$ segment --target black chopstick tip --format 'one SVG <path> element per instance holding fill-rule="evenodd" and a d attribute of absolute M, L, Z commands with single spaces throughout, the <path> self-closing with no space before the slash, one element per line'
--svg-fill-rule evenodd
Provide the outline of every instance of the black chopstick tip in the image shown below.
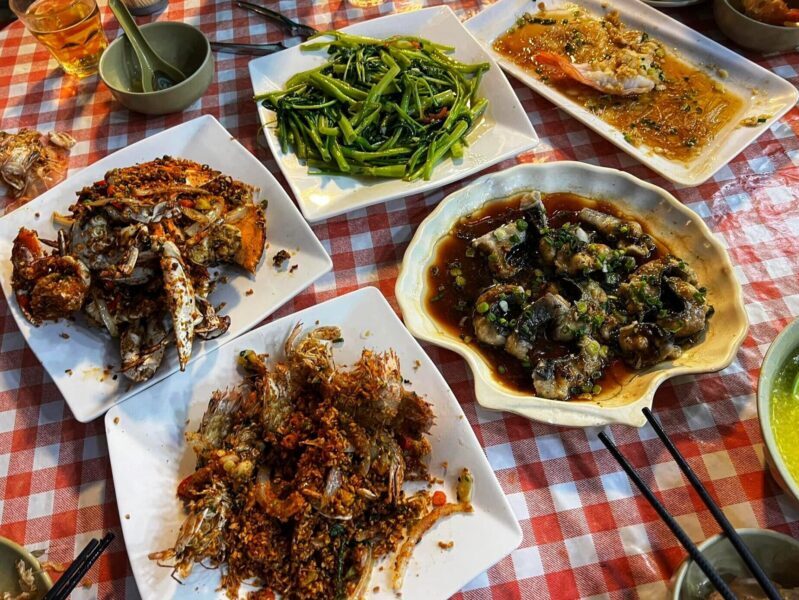
<path fill-rule="evenodd" d="M 100 540 L 93 538 L 84 548 L 68 568 L 61 576 L 56 583 L 46 594 L 42 600 L 67 600 L 74 590 L 103 552 L 115 538 L 114 532 L 107 532 L 105 536 Z"/>

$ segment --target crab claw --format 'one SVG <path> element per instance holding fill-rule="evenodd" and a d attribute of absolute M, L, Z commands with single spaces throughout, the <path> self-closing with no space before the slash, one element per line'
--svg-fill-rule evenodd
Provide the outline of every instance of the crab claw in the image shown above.
<path fill-rule="evenodd" d="M 230 325 L 230 316 L 218 316 L 213 306 L 204 298 L 197 296 L 195 301 L 202 315 L 202 322 L 195 327 L 195 334 L 202 339 L 208 340 L 216 338 L 226 333 Z"/>
<path fill-rule="evenodd" d="M 161 245 L 161 256 L 160 261 L 166 293 L 167 303 L 171 314 L 180 367 L 182 372 L 191 357 L 192 346 L 195 333 L 195 326 L 203 319 L 196 306 L 194 289 L 177 246 L 171 241 L 163 241 Z"/>
<path fill-rule="evenodd" d="M 36 326 L 44 320 L 57 320 L 68 316 L 80 309 L 84 302 L 91 283 L 90 273 L 85 264 L 73 257 L 56 255 L 47 256 L 36 232 L 22 227 L 13 244 L 11 260 L 13 267 L 12 283 L 19 306 L 27 319 Z"/>

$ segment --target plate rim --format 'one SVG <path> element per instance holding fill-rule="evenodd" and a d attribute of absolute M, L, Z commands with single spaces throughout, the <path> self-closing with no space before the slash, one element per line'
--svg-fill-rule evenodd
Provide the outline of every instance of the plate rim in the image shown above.
<path fill-rule="evenodd" d="M 304 199 L 301 188 L 290 174 L 288 166 L 280 154 L 277 139 L 266 130 L 268 126 L 259 102 L 255 102 L 258 118 L 264 131 L 264 136 L 274 159 L 287 183 L 302 214 L 309 223 L 318 223 L 345 214 L 380 204 L 385 204 L 409 195 L 428 194 L 454 182 L 470 177 L 477 173 L 503 161 L 534 149 L 540 144 L 540 139 L 528 114 L 507 78 L 504 71 L 492 55 L 457 16 L 449 5 L 437 5 L 406 13 L 392 13 L 353 23 L 340 30 L 348 33 L 353 27 L 359 28 L 368 23 L 390 20 L 428 13 L 445 15 L 454 19 L 464 32 L 484 54 L 486 62 L 499 72 L 508 96 L 526 118 L 529 125 L 528 131 L 521 133 L 527 138 L 525 144 L 507 151 L 488 160 L 480 162 L 461 173 L 454 173 L 440 179 L 432 179 L 417 189 L 406 191 L 400 190 L 386 194 L 379 195 L 374 199 L 364 201 L 354 206 L 331 209 L 313 210 L 310 204 Z M 257 94 L 255 69 L 261 64 L 267 63 L 286 53 L 301 52 L 299 44 L 272 54 L 252 59 L 248 63 L 248 69 L 254 94 Z M 481 135 L 488 135 L 494 130 L 493 126 Z"/>
<path fill-rule="evenodd" d="M 720 163 L 697 175 L 676 175 L 668 170 L 669 165 L 685 165 L 697 160 L 702 154 L 688 162 L 669 160 L 661 167 L 649 153 L 624 142 L 620 135 L 613 135 L 621 131 L 598 118 L 590 118 L 578 104 L 570 101 L 559 91 L 543 84 L 524 69 L 503 57 L 491 48 L 491 41 L 484 42 L 473 30 L 482 19 L 508 5 L 515 5 L 519 0 L 498 0 L 465 21 L 464 25 L 505 72 L 511 74 L 526 87 L 544 98 L 645 167 L 672 183 L 683 186 L 696 186 L 711 180 L 716 174 L 740 155 L 796 105 L 799 100 L 799 90 L 784 78 L 726 47 L 696 30 L 691 28 L 669 15 L 660 11 L 651 4 L 642 0 L 637 3 L 644 15 L 656 16 L 669 29 L 678 33 L 694 36 L 698 38 L 675 48 L 680 56 L 687 49 L 708 49 L 725 56 L 731 61 L 738 61 L 747 68 L 783 87 L 788 97 L 784 105 L 772 113 L 771 117 L 759 127 L 750 128 L 756 134 L 742 146 L 736 145 L 737 150 L 726 162 Z M 619 11 L 623 19 L 631 7 L 627 6 Z M 728 139 L 734 128 L 727 132 Z"/>
<path fill-rule="evenodd" d="M 553 425 L 577 427 L 588 427 L 619 424 L 641 427 L 647 423 L 640 409 L 644 406 L 651 407 L 655 393 L 666 380 L 682 375 L 716 372 L 730 366 L 750 330 L 741 283 L 734 274 L 734 266 L 726 249 L 700 216 L 662 188 L 621 170 L 573 161 L 550 161 L 552 162 L 522 164 L 498 173 L 491 173 L 479 178 L 444 198 L 419 225 L 405 252 L 395 285 L 395 295 L 407 328 L 415 337 L 455 352 L 465 359 L 472 373 L 477 402 L 486 408 L 505 411 Z M 741 325 L 735 336 L 728 344 L 726 354 L 714 362 L 700 366 L 680 365 L 656 371 L 652 380 L 639 399 L 623 406 L 604 408 L 600 406 L 565 402 L 516 393 L 485 377 L 478 366 L 485 363 L 484 359 L 468 345 L 456 342 L 443 334 L 429 334 L 418 326 L 419 315 L 424 315 L 422 300 L 405 291 L 405 287 L 412 287 L 413 271 L 420 271 L 418 263 L 411 264 L 416 249 L 437 244 L 439 238 L 429 244 L 425 242 L 433 225 L 450 204 L 456 204 L 459 197 L 472 188 L 490 181 L 497 177 L 511 177 L 515 174 L 529 172 L 533 178 L 537 171 L 562 169 L 575 168 L 595 177 L 611 176 L 618 177 L 659 197 L 675 210 L 697 225 L 706 242 L 713 246 L 723 256 L 723 263 L 719 268 L 728 267 L 735 296 L 732 305 Z M 531 407 L 519 403 L 533 398 L 541 406 Z"/>
<path fill-rule="evenodd" d="M 306 229 L 313 241 L 313 251 L 324 263 L 324 268 L 310 279 L 306 286 L 292 295 L 279 299 L 274 307 L 268 312 L 259 311 L 260 317 L 236 336 L 232 336 L 228 339 L 221 338 L 217 345 L 207 348 L 203 347 L 193 354 L 191 361 L 211 353 L 249 331 L 262 320 L 275 312 L 288 302 L 332 270 L 333 264 L 331 257 L 309 225 L 302 217 L 297 207 L 274 176 L 259 159 L 244 146 L 212 114 L 205 114 L 162 130 L 116 150 L 70 173 L 67 178 L 43 194 L 26 203 L 25 207 L 36 207 L 37 203 L 45 207 L 49 201 L 43 198 L 45 194 L 65 194 L 72 198 L 77 191 L 71 182 L 75 176 L 121 153 L 160 136 L 174 135 L 176 129 L 199 132 L 204 128 L 209 127 L 227 135 L 238 150 L 248 154 L 263 167 L 262 177 L 266 177 L 286 195 L 288 211 L 293 213 L 296 217 L 297 226 Z M 141 385 L 119 393 L 111 404 L 103 408 L 86 412 L 80 410 L 80 403 L 63 387 L 64 379 L 54 375 L 29 342 L 29 336 L 23 332 L 23 324 L 27 323 L 13 297 L 13 290 L 7 288 L 5 278 L 0 278 L 0 284 L 11 314 L 26 346 L 34 355 L 55 385 L 74 418 L 81 423 L 89 423 L 103 416 L 112 407 L 129 400 L 159 382 L 180 372 L 176 371 L 167 374 L 157 381 L 145 382 Z M 0 222 L 10 223 L 15 210 L 0 216 Z M 157 152 L 153 159 L 163 155 Z M 268 260 L 265 255 L 261 261 Z"/>
<path fill-rule="evenodd" d="M 458 587 L 443 596 L 442 600 L 455 593 L 470 581 L 508 556 L 520 545 L 523 539 L 523 531 L 506 493 L 499 482 L 495 470 L 491 465 L 473 427 L 466 417 L 461 403 L 437 366 L 401 320 L 379 288 L 373 285 L 367 285 L 308 307 L 252 329 L 238 338 L 258 332 L 264 329 L 278 329 L 287 322 L 307 321 L 311 322 L 307 315 L 322 306 L 358 299 L 370 300 L 386 312 L 386 316 L 391 319 L 403 329 L 407 335 L 406 343 L 417 352 L 421 361 L 426 364 L 431 376 L 435 379 L 435 385 L 444 392 L 443 396 L 457 406 L 466 423 L 464 430 L 469 437 L 474 448 L 476 457 L 490 472 L 500 500 L 499 506 L 488 507 L 487 514 L 495 514 L 499 508 L 507 518 L 508 532 L 513 534 L 512 541 L 499 557 L 489 556 L 477 572 L 471 573 Z M 117 447 L 123 432 L 114 422 L 125 402 L 113 406 L 104 415 L 104 425 L 108 449 L 108 456 L 113 478 L 125 476 L 119 470 L 123 466 L 113 459 L 114 454 L 124 454 L 123 449 Z M 117 510 L 125 545 L 125 551 L 128 552 L 126 531 L 134 525 L 132 520 L 125 519 L 122 505 L 117 498 Z M 140 593 L 139 579 L 144 577 L 145 573 L 137 569 L 138 561 L 129 560 L 136 585 Z M 366 341 L 362 341 L 362 345 L 366 346 Z"/>

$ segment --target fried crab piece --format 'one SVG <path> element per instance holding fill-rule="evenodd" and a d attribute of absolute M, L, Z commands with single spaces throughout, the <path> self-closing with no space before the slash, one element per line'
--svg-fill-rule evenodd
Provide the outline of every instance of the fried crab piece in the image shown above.
<path fill-rule="evenodd" d="M 241 243 L 233 258 L 233 262 L 251 273 L 255 273 L 256 269 L 262 258 L 265 247 L 266 237 L 266 219 L 265 212 L 262 207 L 254 204 L 249 204 L 234 211 L 228 218 L 228 224 L 238 229 L 240 233 Z"/>
<path fill-rule="evenodd" d="M 544 398 L 560 400 L 567 400 L 572 394 L 590 392 L 592 388 L 594 380 L 599 377 L 607 361 L 608 348 L 589 336 L 583 336 L 577 344 L 577 351 L 564 357 L 540 360 L 534 369 L 533 375 L 534 387 L 537 395 Z"/>
<path fill-rule="evenodd" d="M 524 288 L 518 285 L 502 284 L 495 284 L 481 293 L 476 300 L 473 315 L 473 325 L 475 333 L 479 341 L 491 346 L 504 346 L 516 323 L 526 297 Z"/>
<path fill-rule="evenodd" d="M 21 228 L 13 243 L 11 260 L 13 268 L 12 285 L 19 305 L 23 313 L 30 322 L 38 326 L 43 320 L 55 320 L 68 317 L 81 308 L 87 296 L 91 283 L 91 276 L 88 268 L 79 260 L 71 256 L 45 255 L 43 247 L 35 231 Z"/>
<path fill-rule="evenodd" d="M 136 382 L 146 381 L 154 375 L 161 363 L 169 342 L 168 334 L 162 323 L 156 319 L 147 319 L 145 324 L 138 320 L 130 323 L 120 336 L 120 353 L 122 361 L 121 372 L 130 380 Z"/>
<path fill-rule="evenodd" d="M 32 199 L 63 180 L 66 175 L 70 150 L 76 142 L 70 135 L 63 132 L 52 132 L 44 135 L 34 130 L 23 129 L 14 134 L 0 131 L 0 177 L 8 187 L 12 197 L 20 203 Z"/>
<path fill-rule="evenodd" d="M 207 300 L 198 295 L 195 298 L 196 305 L 202 316 L 201 322 L 195 326 L 195 334 L 202 339 L 207 340 L 214 339 L 223 335 L 228 331 L 231 322 L 229 316 L 221 316 L 217 314 L 212 304 Z"/>
<path fill-rule="evenodd" d="M 172 319 L 173 330 L 178 353 L 180 368 L 183 372 L 191 356 L 192 346 L 195 334 L 195 326 L 202 321 L 202 316 L 196 306 L 194 287 L 186 269 L 179 250 L 173 241 L 160 241 L 160 264 L 164 282 L 166 299 Z"/>

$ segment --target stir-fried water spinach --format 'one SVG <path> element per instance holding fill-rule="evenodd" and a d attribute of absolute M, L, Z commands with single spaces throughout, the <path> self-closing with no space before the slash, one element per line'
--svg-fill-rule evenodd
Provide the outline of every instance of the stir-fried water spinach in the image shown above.
<path fill-rule="evenodd" d="M 277 135 L 283 152 L 294 151 L 307 165 L 311 174 L 339 174 L 412 180 L 429 179 L 435 166 L 446 157 L 462 158 L 467 136 L 486 109 L 488 101 L 477 94 L 482 76 L 491 66 L 487 63 L 465 64 L 447 55 L 455 49 L 418 37 L 398 36 L 383 40 L 334 32 L 321 34 L 331 39 L 304 45 L 303 50 L 328 49 L 330 58 L 323 66 L 296 74 L 289 79 L 284 90 L 259 95 L 255 98 L 277 114 Z"/>

